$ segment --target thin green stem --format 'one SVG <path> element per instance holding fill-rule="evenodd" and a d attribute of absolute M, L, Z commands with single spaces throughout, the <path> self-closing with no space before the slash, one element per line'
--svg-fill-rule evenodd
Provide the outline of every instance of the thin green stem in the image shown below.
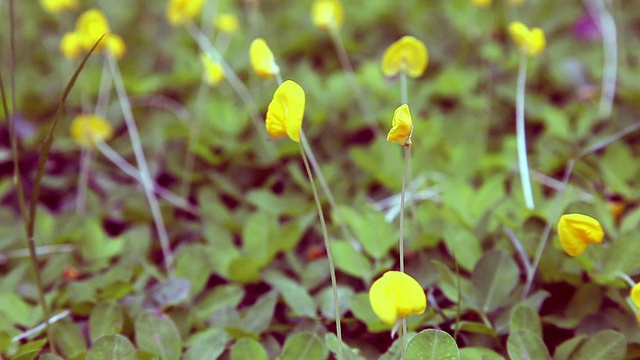
<path fill-rule="evenodd" d="M 317 189 L 311 168 L 303 147 L 301 143 L 299 147 L 307 175 L 309 179 L 313 194 L 321 226 L 322 234 L 327 255 L 329 266 L 335 312 L 336 331 L 338 339 L 338 359 L 343 360 L 343 345 L 339 301 L 337 289 L 337 283 L 336 274 L 332 251 L 325 220 Z M 301 134 L 303 133 L 301 129 Z"/>
<path fill-rule="evenodd" d="M 532 210 L 535 206 L 532 192 L 528 161 L 526 140 L 525 127 L 525 90 L 526 82 L 527 56 L 522 53 L 520 62 L 517 83 L 516 106 L 516 122 L 517 148 L 519 171 L 524 198 L 527 209 Z"/>
<path fill-rule="evenodd" d="M 456 309 L 456 320 L 454 334 L 454 338 L 456 341 L 460 330 L 460 322 L 462 309 L 461 308 L 462 296 L 460 276 L 459 265 L 456 257 L 454 252 L 453 256 L 455 265 L 456 275 L 457 300 Z"/>
<path fill-rule="evenodd" d="M 261 138 L 267 138 L 266 131 L 262 125 L 257 105 L 251 94 L 244 84 L 239 78 L 235 72 L 209 40 L 195 24 L 191 23 L 186 23 L 185 28 L 196 42 L 201 50 L 209 55 L 213 59 L 220 62 L 223 68 L 224 74 L 226 79 L 238 95 L 248 111 L 253 124 Z M 272 161 L 276 156 L 275 149 L 271 143 L 260 141 L 264 148 L 264 152 L 267 161 Z"/>
<path fill-rule="evenodd" d="M 205 113 L 204 109 L 205 101 L 209 93 L 209 89 L 203 76 L 197 93 L 194 117 L 191 122 L 184 163 L 185 165 L 182 174 L 181 184 L 179 194 L 185 197 L 189 194 L 191 178 L 195 163 L 195 152 L 198 146 L 200 128 L 201 114 Z"/>
<path fill-rule="evenodd" d="M 405 155 L 404 160 L 404 166 L 402 184 L 400 204 L 400 214 L 399 245 L 399 253 L 400 271 L 403 272 L 405 271 L 404 260 L 404 224 L 405 202 L 405 197 L 406 185 L 408 174 L 409 163 L 410 153 L 410 146 L 404 146 Z"/>
<path fill-rule="evenodd" d="M 599 106 L 598 116 L 602 119 L 610 117 L 612 110 L 616 88 L 618 59 L 617 32 L 615 20 L 607 8 L 604 0 L 585 0 L 586 7 L 593 19 L 595 19 L 602 33 L 603 55 L 604 59 L 603 64 L 603 69 L 602 88 Z"/>
<path fill-rule="evenodd" d="M 115 87 L 121 107 L 123 116 L 125 121 L 136 160 L 139 169 L 140 177 L 147 200 L 149 204 L 163 254 L 165 270 L 168 276 L 173 276 L 173 257 L 170 247 L 169 239 L 157 199 L 152 189 L 153 183 L 144 153 L 135 121 L 131 106 L 117 62 L 112 54 L 108 52 L 107 56 Z"/>
<path fill-rule="evenodd" d="M 121 156 L 116 151 L 103 141 L 95 141 L 96 148 L 115 165 L 126 174 L 128 175 L 140 183 L 140 185 L 145 186 L 145 183 L 141 180 L 140 171 Z M 159 196 L 168 202 L 177 207 L 194 215 L 199 215 L 199 211 L 186 200 L 182 197 L 172 192 L 168 189 L 158 184 L 154 180 L 152 190 L 156 192 Z"/>
<path fill-rule="evenodd" d="M 636 285 L 636 283 L 628 274 L 620 272 L 619 272 L 615 274 L 623 280 L 632 288 Z"/>
<path fill-rule="evenodd" d="M 407 76 L 405 72 L 401 70 L 400 74 L 400 78 L 401 98 L 401 104 L 408 104 L 408 89 Z"/>
<path fill-rule="evenodd" d="M 80 171 L 78 183 L 78 192 L 76 206 L 76 213 L 81 214 L 85 213 L 88 184 L 89 175 L 91 166 L 92 152 L 91 150 L 83 147 L 81 148 L 80 163 Z"/>
<path fill-rule="evenodd" d="M 407 331 L 408 333 L 407 320 L 405 316 L 401 321 L 402 321 L 402 325 L 401 338 L 401 359 L 404 359 L 406 354 L 407 342 Z"/>
<path fill-rule="evenodd" d="M 347 78 L 348 83 L 356 97 L 356 100 L 362 112 L 366 122 L 372 127 L 374 132 L 378 133 L 379 130 L 375 120 L 368 106 L 362 90 L 355 76 L 355 73 L 352 65 L 350 61 L 342 40 L 339 29 L 335 26 L 330 26 L 329 31 L 330 35 L 335 46 L 339 61 Z"/>

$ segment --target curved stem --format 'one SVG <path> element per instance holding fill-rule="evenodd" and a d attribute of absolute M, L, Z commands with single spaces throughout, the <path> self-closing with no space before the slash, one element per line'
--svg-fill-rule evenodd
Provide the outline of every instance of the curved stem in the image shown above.
<path fill-rule="evenodd" d="M 341 321 L 339 303 L 337 288 L 337 282 L 334 262 L 325 220 L 317 189 L 313 175 L 303 147 L 301 143 L 298 144 L 303 161 L 311 186 L 318 214 L 321 226 L 322 234 L 327 254 L 327 257 L 329 265 L 332 288 L 336 322 L 336 331 L 338 339 L 338 359 L 343 360 L 343 344 L 341 328 Z"/>
<path fill-rule="evenodd" d="M 527 153 L 525 126 L 525 116 L 524 112 L 525 104 L 525 90 L 526 80 L 527 56 L 522 53 L 519 69 L 517 85 L 516 104 L 516 121 L 517 147 L 519 170 L 522 188 L 526 207 L 530 210 L 534 209 L 535 206 L 532 192 Z"/>
<path fill-rule="evenodd" d="M 108 53 L 107 57 L 124 119 L 127 127 L 135 157 L 139 168 L 140 177 L 147 200 L 149 204 L 163 254 L 165 270 L 169 276 L 172 276 L 172 270 L 173 258 L 170 247 L 169 239 L 157 199 L 152 191 L 153 183 L 144 153 L 135 121 L 131 106 L 118 65 L 112 54 Z"/>

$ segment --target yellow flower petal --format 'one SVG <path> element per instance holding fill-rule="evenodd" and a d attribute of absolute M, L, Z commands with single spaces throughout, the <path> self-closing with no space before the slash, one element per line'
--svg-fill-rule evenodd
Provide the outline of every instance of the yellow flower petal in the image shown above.
<path fill-rule="evenodd" d="M 631 291 L 630 295 L 634 304 L 638 307 L 640 307 L 640 283 L 637 283 L 631 290 Z"/>
<path fill-rule="evenodd" d="M 227 13 L 222 13 L 217 16 L 215 22 L 215 27 L 220 31 L 229 35 L 234 35 L 239 28 L 239 23 L 238 19 L 235 14 Z"/>
<path fill-rule="evenodd" d="M 305 92 L 297 83 L 291 80 L 287 80 L 278 87 L 268 108 L 266 116 L 266 129 L 270 136 L 274 138 L 279 138 L 288 135 L 294 142 L 300 142 L 300 133 L 303 119 L 305 104 Z"/>
<path fill-rule="evenodd" d="M 105 119 L 92 114 L 81 114 L 75 117 L 71 125 L 70 132 L 72 137 L 81 147 L 94 148 L 97 141 L 108 141 L 113 135 L 113 126 Z"/>
<path fill-rule="evenodd" d="M 63 55 L 64 56 L 69 59 L 75 59 L 79 57 L 83 50 L 82 40 L 80 35 L 75 32 L 67 32 L 62 38 L 60 44 L 60 50 Z"/>
<path fill-rule="evenodd" d="M 279 68 L 276 63 L 274 56 L 264 39 L 260 38 L 256 38 L 250 45 L 250 58 L 251 66 L 258 76 L 266 78 L 271 78 L 279 73 Z"/>
<path fill-rule="evenodd" d="M 62 11 L 76 9 L 78 6 L 78 0 L 40 0 L 41 5 L 44 10 L 50 13 L 55 14 L 62 12 Z"/>
<path fill-rule="evenodd" d="M 205 54 L 201 54 L 201 60 L 204 66 L 204 70 L 205 82 L 210 86 L 217 86 L 224 78 L 224 73 L 222 65 L 218 62 L 213 60 L 209 55 Z"/>
<path fill-rule="evenodd" d="M 413 130 L 413 124 L 411 114 L 407 104 L 403 104 L 395 110 L 392 121 L 392 126 L 387 135 L 387 141 L 399 144 L 405 146 L 411 145 L 411 137 Z"/>
<path fill-rule="evenodd" d="M 102 35 L 109 32 L 110 28 L 107 20 L 104 14 L 99 9 L 90 9 L 81 14 L 76 23 L 76 28 L 75 32 L 81 37 L 83 48 L 88 51 Z M 99 50 L 104 46 L 105 43 L 104 38 L 96 49 Z"/>
<path fill-rule="evenodd" d="M 338 29 L 342 27 L 344 20 L 344 10 L 340 1 L 338 0 L 315 0 L 312 6 L 312 19 L 315 26 L 323 30 L 334 29 Z"/>
<path fill-rule="evenodd" d="M 404 36 L 390 46 L 385 52 L 382 59 L 382 72 L 387 77 L 395 76 L 403 72 L 407 75 L 414 78 L 420 77 L 424 72 L 428 64 L 428 51 L 426 46 L 419 40 L 412 36 Z"/>
<path fill-rule="evenodd" d="M 492 5 L 492 0 L 471 0 L 472 4 L 473 4 L 478 7 L 484 8 L 489 7 Z"/>
<path fill-rule="evenodd" d="M 184 24 L 189 21 L 194 20 L 196 16 L 200 14 L 204 5 L 204 0 L 170 0 L 168 5 L 166 9 L 166 15 L 167 19 L 172 26 L 179 26 Z"/>
<path fill-rule="evenodd" d="M 576 256 L 583 253 L 589 243 L 600 243 L 604 236 L 604 232 L 599 222 L 595 219 L 589 216 L 580 214 L 564 214 L 561 218 L 558 224 L 558 234 L 561 245 L 565 252 L 571 256 Z"/>
<path fill-rule="evenodd" d="M 509 32 L 512 38 L 521 51 L 526 55 L 531 57 L 540 55 L 544 50 L 546 46 L 546 39 L 543 31 L 539 28 L 534 28 L 530 30 L 527 26 L 520 22 L 516 21 L 509 24 Z"/>
<path fill-rule="evenodd" d="M 405 273 L 397 271 L 387 271 L 383 276 L 374 282 L 369 291 L 370 303 L 374 312 L 384 324 L 393 325 L 400 318 L 406 317 L 411 314 L 422 314 L 425 310 L 427 305 L 425 292 L 417 281 L 409 275 Z"/>

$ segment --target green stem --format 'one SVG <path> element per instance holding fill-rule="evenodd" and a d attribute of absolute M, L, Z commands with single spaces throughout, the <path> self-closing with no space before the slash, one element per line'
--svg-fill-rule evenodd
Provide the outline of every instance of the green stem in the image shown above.
<path fill-rule="evenodd" d="M 205 101 L 208 95 L 208 85 L 207 85 L 203 75 L 197 94 L 194 117 L 191 122 L 189 135 L 184 162 L 185 166 L 184 166 L 179 194 L 185 197 L 188 197 L 192 172 L 193 172 L 195 161 L 195 152 L 198 146 L 200 127 L 201 114 L 205 114 L 204 107 Z"/>
<path fill-rule="evenodd" d="M 408 89 L 407 76 L 405 72 L 401 70 L 400 77 L 401 98 L 401 104 L 408 104 Z"/>
<path fill-rule="evenodd" d="M 379 133 L 379 130 L 375 120 L 371 113 L 361 87 L 356 79 L 354 70 L 347 53 L 338 28 L 332 25 L 329 29 L 330 35 L 335 46 L 339 61 L 347 78 L 348 83 L 356 97 L 356 100 L 362 112 L 366 122 L 369 123 L 375 133 Z"/>
<path fill-rule="evenodd" d="M 403 319 L 402 317 L 402 322 L 401 341 L 401 359 L 404 359 L 406 354 L 407 342 L 407 334 L 408 330 L 407 325 L 407 320 L 405 316 Z"/>
<path fill-rule="evenodd" d="M 112 54 L 108 52 L 107 56 L 114 83 L 122 111 L 123 116 L 127 127 L 135 158 L 139 168 L 140 177 L 147 200 L 149 204 L 163 254 L 164 264 L 167 275 L 171 277 L 173 274 L 173 257 L 170 247 L 169 239 L 157 199 L 152 189 L 153 184 L 147 162 L 145 157 L 129 99 L 125 89 L 123 80 L 116 60 Z"/>
<path fill-rule="evenodd" d="M 404 166 L 402 184 L 400 204 L 400 215 L 399 253 L 400 271 L 403 272 L 405 271 L 404 260 L 404 224 L 405 202 L 406 183 L 407 181 L 409 164 L 410 152 L 410 146 L 404 146 L 405 155 L 404 160 Z"/>
<path fill-rule="evenodd" d="M 335 312 L 336 331 L 338 339 L 338 360 L 343 360 L 343 344 L 341 326 L 340 311 L 338 295 L 336 274 L 332 251 L 323 212 L 314 178 L 306 155 L 303 147 L 301 143 L 299 143 L 299 147 L 307 175 L 309 179 L 311 186 L 317 210 L 321 226 L 322 234 L 329 264 L 330 274 Z M 301 129 L 301 138 L 303 133 Z"/>
<path fill-rule="evenodd" d="M 628 274 L 620 272 L 617 272 L 616 275 L 626 282 L 632 289 L 636 284 L 636 283 Z"/>
<path fill-rule="evenodd" d="M 522 53 L 518 75 L 516 101 L 516 119 L 517 149 L 519 170 L 522 188 L 526 207 L 530 210 L 534 209 L 535 206 L 532 192 L 527 153 L 525 126 L 525 115 L 524 111 L 525 107 L 525 88 L 526 82 L 527 56 Z"/>
<path fill-rule="evenodd" d="M 78 192 L 76 206 L 76 211 L 78 214 L 82 214 L 85 212 L 88 183 L 90 168 L 91 168 L 92 150 L 82 147 L 80 155 L 80 171 L 78 183 Z"/>

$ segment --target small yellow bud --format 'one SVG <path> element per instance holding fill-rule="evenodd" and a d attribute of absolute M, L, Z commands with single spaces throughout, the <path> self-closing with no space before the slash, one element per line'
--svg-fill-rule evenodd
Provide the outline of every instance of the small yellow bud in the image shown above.
<path fill-rule="evenodd" d="M 106 16 L 99 9 L 90 9 L 81 14 L 76 23 L 76 33 L 80 35 L 84 49 L 87 50 L 91 49 L 97 40 L 104 34 L 108 33 L 110 30 Z M 96 49 L 101 50 L 105 43 L 104 38 Z"/>
<path fill-rule="evenodd" d="M 215 21 L 215 25 L 216 29 L 220 31 L 229 35 L 234 35 L 239 28 L 239 23 L 238 19 L 235 14 L 227 13 L 222 13 L 217 16 Z"/>
<path fill-rule="evenodd" d="M 40 0 L 40 3 L 43 9 L 49 13 L 56 14 L 66 10 L 72 10 L 77 8 L 79 4 L 78 5 L 78 0 Z"/>
<path fill-rule="evenodd" d="M 546 39 L 543 30 L 537 27 L 530 29 L 521 22 L 516 21 L 509 24 L 509 32 L 517 46 L 518 46 L 521 52 L 530 57 L 538 56 L 543 52 L 546 46 Z"/>
<path fill-rule="evenodd" d="M 374 312 L 384 324 L 393 325 L 400 319 L 412 314 L 422 314 L 425 310 L 427 305 L 425 293 L 420 284 L 412 277 L 404 272 L 394 271 L 387 271 L 383 276 L 375 281 L 370 288 L 369 293 L 370 303 Z"/>
<path fill-rule="evenodd" d="M 588 243 L 601 243 L 604 236 L 604 232 L 600 223 L 595 219 L 589 216 L 581 214 L 565 214 L 560 219 L 557 230 L 560 242 L 562 247 L 567 254 L 571 256 L 576 256 L 582 254 L 586 249 Z"/>
<path fill-rule="evenodd" d="M 411 146 L 411 138 L 413 130 L 413 124 L 411 114 L 407 104 L 403 104 L 395 110 L 392 121 L 392 126 L 387 135 L 387 141 L 406 146 Z"/>
<path fill-rule="evenodd" d="M 75 32 L 67 32 L 62 38 L 60 44 L 60 50 L 63 55 L 64 56 L 69 59 L 74 59 L 78 58 L 81 54 L 83 50 L 82 41 L 81 36 Z"/>
<path fill-rule="evenodd" d="M 203 65 L 204 69 L 205 82 L 210 86 L 217 86 L 224 78 L 224 71 L 222 66 L 219 62 L 215 61 L 208 55 L 203 53 L 200 58 Z"/>
<path fill-rule="evenodd" d="M 263 38 L 256 38 L 251 44 L 249 49 L 251 66 L 258 76 L 266 78 L 272 78 L 279 73 L 279 68 L 275 61 L 274 55 Z"/>
<path fill-rule="evenodd" d="M 169 23 L 173 26 L 179 26 L 184 24 L 189 21 L 194 20 L 196 16 L 200 14 L 204 6 L 204 0 L 170 0 L 168 5 L 166 9 L 166 16 Z"/>
<path fill-rule="evenodd" d="M 300 142 L 300 133 L 304 114 L 305 104 L 305 92 L 297 83 L 291 80 L 287 80 L 278 87 L 268 108 L 266 116 L 266 129 L 269 135 L 276 139 L 286 135 L 296 142 Z"/>
<path fill-rule="evenodd" d="M 312 6 L 312 19 L 315 26 L 322 30 L 335 29 L 340 29 L 344 22 L 344 10 L 340 1 L 338 0 L 315 0 Z"/>
<path fill-rule="evenodd" d="M 105 42 L 105 46 L 113 55 L 118 60 L 122 58 L 126 52 L 126 45 L 124 41 L 120 36 L 113 34 L 108 34 L 103 41 Z"/>
<path fill-rule="evenodd" d="M 72 137 L 81 147 L 90 148 L 90 149 L 94 148 L 97 141 L 108 141 L 113 135 L 113 126 L 105 119 L 92 114 L 81 114 L 75 117 L 71 125 L 70 132 Z"/>
<path fill-rule="evenodd" d="M 419 40 L 412 36 L 405 36 L 392 44 L 385 52 L 382 59 L 382 72 L 387 77 L 392 77 L 404 73 L 410 77 L 417 78 L 423 74 L 428 64 L 428 51 L 426 46 Z"/>

